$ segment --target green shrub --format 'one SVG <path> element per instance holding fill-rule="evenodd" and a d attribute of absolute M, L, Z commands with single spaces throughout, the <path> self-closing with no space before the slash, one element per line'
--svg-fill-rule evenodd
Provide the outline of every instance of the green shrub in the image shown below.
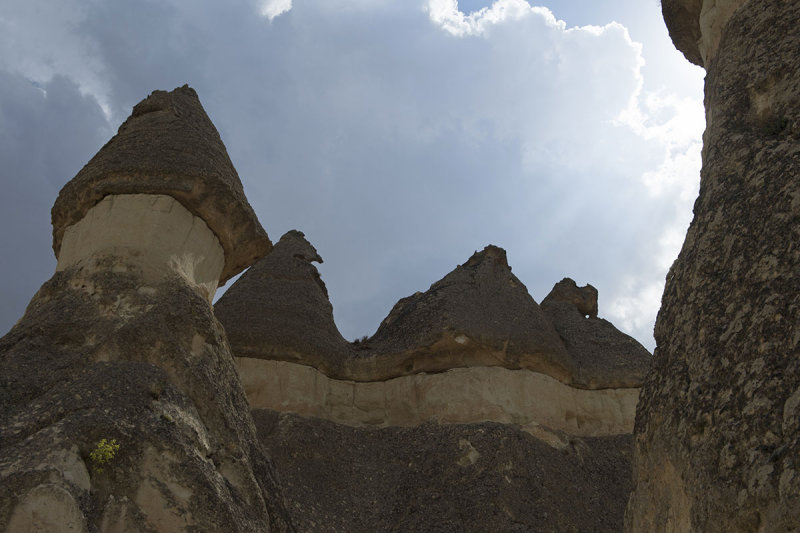
<path fill-rule="evenodd" d="M 96 445 L 89 455 L 90 458 L 97 472 L 103 472 L 103 466 L 110 462 L 115 456 L 120 447 L 120 446 L 115 439 L 108 440 L 103 437 Z"/>

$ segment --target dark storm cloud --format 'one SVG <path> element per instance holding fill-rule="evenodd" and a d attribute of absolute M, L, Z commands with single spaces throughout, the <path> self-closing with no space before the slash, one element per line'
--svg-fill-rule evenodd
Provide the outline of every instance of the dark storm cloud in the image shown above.
<path fill-rule="evenodd" d="M 0 288 L 3 304 L 0 310 L 0 331 L 5 332 L 21 315 L 27 303 L 41 284 L 52 275 L 56 263 L 51 247 L 50 208 L 66 176 L 74 175 L 95 151 L 106 141 L 110 131 L 98 103 L 91 97 L 82 96 L 73 82 L 60 76 L 38 86 L 21 76 L 0 71 L 0 170 L 3 185 L 2 204 L 0 211 L 0 246 L 4 250 Z"/>

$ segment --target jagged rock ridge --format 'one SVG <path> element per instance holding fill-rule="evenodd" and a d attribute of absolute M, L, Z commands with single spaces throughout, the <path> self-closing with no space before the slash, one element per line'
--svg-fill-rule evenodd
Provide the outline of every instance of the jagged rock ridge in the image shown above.
<path fill-rule="evenodd" d="M 315 250 L 299 232 L 291 232 L 282 238 L 274 251 L 245 273 L 217 303 L 214 311 L 227 330 L 236 356 L 295 362 L 314 367 L 330 378 L 358 381 L 380 381 L 423 372 L 440 372 L 461 367 L 492 366 L 541 372 L 564 383 L 581 388 L 637 387 L 643 379 L 650 356 L 642 346 L 606 321 L 580 314 L 587 304 L 591 315 L 592 302 L 565 302 L 563 296 L 548 296 L 550 304 L 543 311 L 508 265 L 505 251 L 491 244 L 425 291 L 399 300 L 371 338 L 353 345 L 344 340 L 336 328 L 327 294 L 311 259 L 320 260 Z M 560 324 L 566 337 L 557 333 L 553 320 Z M 602 347 L 591 352 L 591 345 L 596 342 Z M 296 253 L 295 249 L 311 251 L 305 255 Z M 573 314 L 586 323 L 578 324 Z M 297 297 L 287 297 L 296 290 Z M 563 282 L 553 289 L 558 292 Z M 578 359 L 584 366 L 575 366 Z"/>
<path fill-rule="evenodd" d="M 245 273 L 216 305 L 217 316 L 226 327 L 262 441 L 274 457 L 292 505 L 289 511 L 298 527 L 308 530 L 353 531 L 357 530 L 474 531 L 521 528 L 619 531 L 630 486 L 630 438 L 636 401 L 649 358 L 645 349 L 597 316 L 597 291 L 591 286 L 580 288 L 569 278 L 559 282 L 540 308 L 512 273 L 504 250 L 490 245 L 422 293 L 400 300 L 372 338 L 350 344 L 342 339 L 334 323 L 331 306 L 312 261 L 322 260 L 300 232 L 290 232 L 277 243 L 273 252 Z M 585 388 L 571 387 L 576 378 Z"/>

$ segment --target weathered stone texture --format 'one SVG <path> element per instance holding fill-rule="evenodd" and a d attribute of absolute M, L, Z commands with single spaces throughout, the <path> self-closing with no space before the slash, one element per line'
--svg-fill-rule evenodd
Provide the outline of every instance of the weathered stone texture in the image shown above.
<path fill-rule="evenodd" d="M 226 329 L 233 351 L 239 357 L 285 361 L 311 366 L 329 378 L 363 382 L 383 381 L 425 372 L 443 372 L 454 368 L 492 366 L 542 373 L 574 387 L 594 389 L 639 387 L 651 357 L 644 347 L 597 316 L 597 292 L 591 285 L 580 289 L 568 278 L 556 285 L 545 310 L 537 304 L 507 263 L 505 251 L 490 244 L 425 291 L 399 300 L 371 338 L 351 344 L 344 340 L 336 327 L 324 283 L 312 261 L 321 261 L 315 249 L 306 241 L 302 233 L 293 231 L 281 238 L 274 251 L 245 273 L 218 301 L 214 310 Z"/>
<path fill-rule="evenodd" d="M 16 326 L 0 342 L 0 530 L 19 531 L 41 519 L 57 520 L 65 513 L 81 524 L 75 531 L 118 530 L 123 531 L 178 530 L 193 527 L 208 531 L 250 531 L 283 530 L 288 528 L 270 464 L 256 440 L 255 431 L 225 337 L 207 301 L 178 276 L 145 284 L 139 275 L 114 258 L 106 258 L 105 268 L 63 270 L 43 285 Z M 121 446 L 115 458 L 99 472 L 88 456 L 101 438 L 116 439 Z M 61 509 L 57 515 L 35 511 L 54 506 Z"/>
<path fill-rule="evenodd" d="M 552 447 L 513 426 L 492 423 L 442 426 L 433 423 L 409 428 L 352 428 L 321 420 L 257 409 L 253 414 L 261 441 L 272 456 L 286 492 L 291 516 L 300 531 L 319 532 L 389 531 L 440 532 L 535 531 L 570 532 L 615 532 L 621 530 L 626 497 L 630 488 L 630 435 L 598 438 L 568 438 L 562 448 Z"/>
<path fill-rule="evenodd" d="M 546 375 L 523 369 L 511 370 L 500 367 L 485 367 L 454 368 L 440 373 L 418 373 L 382 381 L 363 382 L 333 379 L 310 366 L 282 361 L 237 357 L 236 364 L 251 408 L 274 410 L 321 418 L 350 426 L 411 426 L 429 422 L 448 424 L 492 421 L 518 424 L 525 427 L 546 428 L 577 436 L 602 436 L 632 433 L 639 387 L 592 389 L 573 388 Z"/>
<path fill-rule="evenodd" d="M 224 326 L 230 343 L 238 357 L 251 357 L 301 362 L 319 369 L 329 375 L 340 375 L 347 359 L 352 356 L 353 349 L 348 341 L 343 338 L 334 322 L 333 311 L 325 285 L 312 262 L 323 262 L 316 250 L 305 238 L 302 232 L 292 230 L 280 238 L 271 252 L 243 274 L 220 298 L 215 305 L 215 314 Z"/>
<path fill-rule="evenodd" d="M 172 93 L 156 92 L 138 106 L 118 134 L 64 189 L 53 209 L 56 254 L 63 253 L 54 276 L 39 289 L 20 320 L 0 342 L 0 531 L 183 531 L 256 532 L 292 530 L 269 460 L 257 440 L 255 429 L 224 332 L 210 305 L 225 261 L 227 269 L 243 267 L 265 249 L 266 237 L 248 206 L 220 140 L 191 88 L 180 88 Z M 102 439 L 115 441 L 120 447 L 105 465 L 91 457 Z M 217 223 L 229 216 L 243 227 L 231 228 L 235 235 L 220 233 Z M 244 250 L 229 251 L 236 244 Z"/>
<path fill-rule="evenodd" d="M 800 529 L 800 295 L 800 31 L 800 3 L 777 0 L 749 0 L 724 11 L 716 24 L 720 41 L 705 52 L 707 129 L 704 138 L 700 192 L 683 249 L 669 273 L 655 331 L 657 344 L 652 369 L 642 391 L 636 422 L 635 487 L 627 517 L 629 531 L 784 531 Z M 713 3 L 664 1 L 664 14 L 676 45 L 691 58 L 696 52 L 677 33 L 695 31 L 682 26 L 699 22 L 688 18 L 673 19 L 675 4 L 693 4 L 693 17 Z"/>
<path fill-rule="evenodd" d="M 266 254 L 272 246 L 244 194 L 242 185 L 216 129 L 206 114 L 194 90 L 185 85 L 170 92 L 156 91 L 134 107 L 132 114 L 120 127 L 118 132 L 61 191 L 52 209 L 53 245 L 56 256 L 60 255 L 61 241 L 66 228 L 84 218 L 88 210 L 106 196 L 112 194 L 161 194 L 171 196 L 179 201 L 193 214 L 204 220 L 220 241 L 225 253 L 225 264 L 220 280 L 221 284 Z"/>
<path fill-rule="evenodd" d="M 631 337 L 621 332 L 608 321 L 597 317 L 597 290 L 590 285 L 580 288 L 568 277 L 554 286 L 550 294 L 542 301 L 541 308 L 551 321 L 560 337 L 575 368 L 573 382 L 588 389 L 640 387 L 650 366 L 651 355 L 641 344 Z"/>
<path fill-rule="evenodd" d="M 553 326 L 518 278 L 512 274 L 503 249 L 489 245 L 433 285 L 424 293 L 417 293 L 399 301 L 367 342 L 373 357 L 385 360 L 403 360 L 410 371 L 440 371 L 459 366 L 499 365 L 508 368 L 524 368 L 549 375 L 563 382 L 571 383 L 575 368 Z"/>

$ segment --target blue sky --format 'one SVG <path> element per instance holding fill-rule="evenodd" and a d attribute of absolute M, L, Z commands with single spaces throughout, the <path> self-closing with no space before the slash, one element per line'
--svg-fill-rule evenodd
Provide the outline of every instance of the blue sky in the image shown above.
<path fill-rule="evenodd" d="M 514 271 L 538 302 L 562 276 L 597 286 L 600 294 L 600 314 L 653 349 L 652 329 L 667 271 L 682 242 L 699 182 L 703 71 L 685 61 L 669 42 L 657 0 L 563 1 L 558 2 L 418 0 L 280 0 L 196 1 L 6 0 L 0 19 L 0 160 L 2 240 L 0 334 L 13 325 L 40 284 L 54 272 L 49 211 L 59 190 L 111 136 L 135 103 L 155 89 L 169 89 L 188 83 L 195 88 L 221 134 L 257 214 L 274 241 L 291 228 L 304 231 L 326 262 L 319 267 L 331 295 L 337 323 L 347 339 L 371 334 L 398 299 L 424 289 L 490 242 L 505 248 Z"/>

